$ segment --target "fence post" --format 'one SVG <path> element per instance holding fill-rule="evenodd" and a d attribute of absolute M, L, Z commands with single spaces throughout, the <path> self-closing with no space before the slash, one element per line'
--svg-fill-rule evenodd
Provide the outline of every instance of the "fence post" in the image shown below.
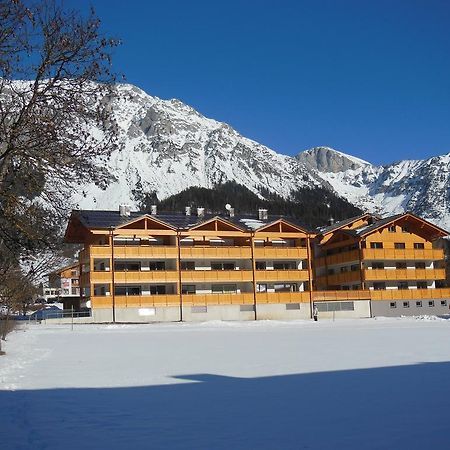
<path fill-rule="evenodd" d="M 73 315 L 74 310 L 73 309 L 73 304 L 71 307 L 71 331 L 73 331 L 74 320 Z"/>

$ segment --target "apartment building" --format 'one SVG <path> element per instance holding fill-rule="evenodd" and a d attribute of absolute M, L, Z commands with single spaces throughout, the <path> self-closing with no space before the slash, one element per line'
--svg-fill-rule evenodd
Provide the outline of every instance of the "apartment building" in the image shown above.
<path fill-rule="evenodd" d="M 257 215 L 235 215 L 232 208 L 224 215 L 208 215 L 201 207 L 193 215 L 188 207 L 184 214 L 158 214 L 155 206 L 150 214 L 132 212 L 124 205 L 117 211 L 73 211 L 66 232 L 66 242 L 85 244 L 79 256 L 81 297 L 82 304 L 91 308 L 94 322 L 128 322 L 222 320 L 289 319 L 310 318 L 314 303 L 318 306 L 321 317 L 363 317 L 412 314 L 447 314 L 450 290 L 445 287 L 444 251 L 436 242 L 448 233 L 410 213 L 384 218 L 367 213 L 315 231 L 309 230 L 296 220 L 278 216 L 269 216 L 266 210 L 259 210 Z"/>
<path fill-rule="evenodd" d="M 80 307 L 80 297 L 79 274 L 79 263 L 77 262 L 63 267 L 48 274 L 49 283 L 49 287 L 55 294 L 55 299 L 64 303 L 64 309 L 69 309 L 73 308 L 78 311 Z"/>
<path fill-rule="evenodd" d="M 370 298 L 370 316 L 388 316 L 434 314 L 448 314 L 450 293 L 446 287 L 445 255 L 439 240 L 449 233 L 411 213 L 405 213 L 385 218 L 367 214 L 349 219 L 322 229 L 316 240 L 314 264 L 316 289 L 327 291 L 353 291 L 355 296 Z"/>
<path fill-rule="evenodd" d="M 151 214 L 144 214 L 122 207 L 117 211 L 73 211 L 66 232 L 66 242 L 84 243 L 85 247 L 79 256 L 81 269 L 80 282 L 82 303 L 91 307 L 94 320 L 100 322 L 134 322 L 222 319 L 235 320 L 309 318 L 311 314 L 312 271 L 310 249 L 315 234 L 296 221 L 267 215 L 267 210 L 260 210 L 258 217 L 235 216 L 231 208 L 226 216 L 210 216 L 199 207 L 196 215 L 192 215 L 187 207 L 185 214 L 158 214 L 154 207 Z"/>

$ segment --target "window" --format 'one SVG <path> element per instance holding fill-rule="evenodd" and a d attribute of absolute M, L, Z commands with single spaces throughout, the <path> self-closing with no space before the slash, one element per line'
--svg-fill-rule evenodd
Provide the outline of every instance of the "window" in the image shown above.
<path fill-rule="evenodd" d="M 400 281 L 397 286 L 399 290 L 406 290 L 410 287 L 408 287 L 408 282 L 404 281 Z"/>
<path fill-rule="evenodd" d="M 274 270 L 294 270 L 297 268 L 296 265 L 295 261 L 289 261 L 285 262 L 275 262 L 273 265 Z"/>
<path fill-rule="evenodd" d="M 141 295 L 141 287 L 137 286 L 115 286 L 115 295 L 129 295 L 127 296 L 136 295 Z"/>
<path fill-rule="evenodd" d="M 254 240 L 254 243 L 255 247 L 264 247 L 265 243 L 265 241 L 263 240 Z"/>
<path fill-rule="evenodd" d="M 414 249 L 424 249 L 424 243 L 414 243 Z"/>
<path fill-rule="evenodd" d="M 332 268 L 329 268 L 328 271 L 328 275 L 333 275 L 335 272 L 336 271 Z"/>
<path fill-rule="evenodd" d="M 195 261 L 182 261 L 181 264 L 181 270 L 195 270 Z"/>
<path fill-rule="evenodd" d="M 355 264 L 351 265 L 350 269 L 351 271 L 355 271 L 359 270 L 359 265 Z"/>
<path fill-rule="evenodd" d="M 139 262 L 122 261 L 120 262 L 115 262 L 114 265 L 114 270 L 117 271 L 140 271 L 141 269 L 141 263 Z"/>
<path fill-rule="evenodd" d="M 374 282 L 373 285 L 374 290 L 384 290 L 386 289 L 386 285 L 385 282 Z"/>
<path fill-rule="evenodd" d="M 384 262 L 378 262 L 374 261 L 373 263 L 372 261 L 372 269 L 384 269 Z"/>
<path fill-rule="evenodd" d="M 447 300 L 441 300 L 440 302 L 441 306 L 447 306 Z"/>
<path fill-rule="evenodd" d="M 407 266 L 406 262 L 396 262 L 396 269 L 406 269 L 407 267 Z"/>
<path fill-rule="evenodd" d="M 166 294 L 166 286 L 164 285 L 150 285 L 150 295 L 162 295 Z"/>
<path fill-rule="evenodd" d="M 416 301 L 416 307 L 422 307 L 422 301 Z"/>
<path fill-rule="evenodd" d="M 394 225 L 390 226 L 388 228 L 389 233 L 390 232 L 396 232 L 396 226 Z"/>
<path fill-rule="evenodd" d="M 266 262 L 264 261 L 256 261 L 255 266 L 256 270 L 266 270 Z"/>
<path fill-rule="evenodd" d="M 348 267 L 346 266 L 344 266 L 340 268 L 340 272 L 343 273 L 348 272 Z"/>
<path fill-rule="evenodd" d="M 404 226 L 401 228 L 403 233 L 408 233 L 409 231 L 408 227 Z"/>
<path fill-rule="evenodd" d="M 165 262 L 163 261 L 152 261 L 150 262 L 149 263 L 149 270 L 152 271 L 165 270 Z"/>
<path fill-rule="evenodd" d="M 278 284 L 274 284 L 274 288 L 275 292 L 295 292 L 299 289 L 297 289 L 297 284 L 293 283 L 280 283 Z"/>
<path fill-rule="evenodd" d="M 216 284 L 211 287 L 212 293 L 220 293 L 218 294 L 225 293 L 236 293 L 237 291 L 237 285 L 235 284 Z"/>
<path fill-rule="evenodd" d="M 396 302 L 390 302 L 390 307 L 391 309 L 395 309 L 397 307 Z"/>
<path fill-rule="evenodd" d="M 394 248 L 397 249 L 405 249 L 405 243 L 401 242 L 397 242 L 395 243 L 394 244 Z"/>
<path fill-rule="evenodd" d="M 240 305 L 240 312 L 251 312 L 255 310 L 255 309 L 254 305 Z"/>
<path fill-rule="evenodd" d="M 256 292 L 267 292 L 267 284 L 257 284 L 256 288 Z"/>
<path fill-rule="evenodd" d="M 196 286 L 194 285 L 182 285 L 182 294 L 196 294 Z"/>
<path fill-rule="evenodd" d="M 370 244 L 370 248 L 375 249 L 382 249 L 383 247 L 383 243 L 381 242 L 371 242 Z"/>
<path fill-rule="evenodd" d="M 235 269 L 235 265 L 234 263 L 230 263 L 224 262 L 225 263 L 219 262 L 212 262 L 211 265 L 211 269 L 214 270 L 233 270 Z"/>
<path fill-rule="evenodd" d="M 292 303 L 290 304 L 286 304 L 286 310 L 300 310 L 300 304 L 298 303 Z"/>
<path fill-rule="evenodd" d="M 426 281 L 417 281 L 416 284 L 417 289 L 426 289 L 428 288 L 427 283 Z"/>
<path fill-rule="evenodd" d="M 71 276 L 73 277 L 77 277 L 78 275 L 78 271 L 76 270 L 71 270 Z"/>
<path fill-rule="evenodd" d="M 418 269 L 425 269 L 426 267 L 425 262 L 416 262 L 415 264 L 415 268 Z"/>
<path fill-rule="evenodd" d="M 434 300 L 430 300 L 432 301 L 428 301 L 428 306 L 430 307 L 434 307 L 435 305 L 435 304 Z"/>
<path fill-rule="evenodd" d="M 409 308 L 410 306 L 409 301 L 404 301 L 403 304 L 403 308 Z"/>

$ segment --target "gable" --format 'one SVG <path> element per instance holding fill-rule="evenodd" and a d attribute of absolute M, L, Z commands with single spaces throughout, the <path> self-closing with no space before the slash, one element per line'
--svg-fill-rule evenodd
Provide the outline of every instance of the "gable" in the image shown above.
<path fill-rule="evenodd" d="M 172 226 L 154 217 L 148 216 L 146 215 L 130 221 L 120 226 L 116 227 L 116 230 L 166 230 L 164 231 L 171 230 L 176 230 Z"/>
<path fill-rule="evenodd" d="M 205 231 L 226 232 L 244 232 L 245 230 L 218 217 L 216 217 L 197 225 L 190 228 L 191 231 Z"/>

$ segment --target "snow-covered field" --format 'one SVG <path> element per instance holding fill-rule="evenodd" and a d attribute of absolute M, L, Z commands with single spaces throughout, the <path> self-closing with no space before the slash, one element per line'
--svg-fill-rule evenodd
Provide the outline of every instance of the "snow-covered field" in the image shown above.
<path fill-rule="evenodd" d="M 7 355 L 0 358 L 0 446 L 1 450 L 20 449 L 82 450 L 123 449 L 346 449 L 450 449 L 450 321 L 436 318 L 401 318 L 307 322 L 274 322 L 131 325 L 77 325 L 72 332 L 70 326 L 28 325 L 9 336 L 5 348 Z"/>

